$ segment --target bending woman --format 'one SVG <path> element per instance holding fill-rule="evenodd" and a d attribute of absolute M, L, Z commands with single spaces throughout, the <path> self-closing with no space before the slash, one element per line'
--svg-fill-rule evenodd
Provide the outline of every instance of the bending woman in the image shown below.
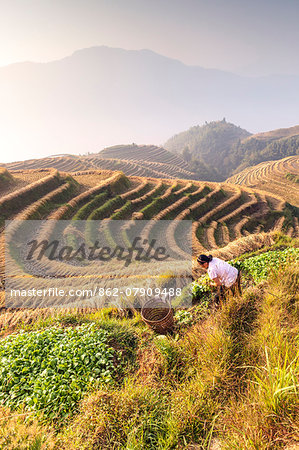
<path fill-rule="evenodd" d="M 223 298 L 225 294 L 230 289 L 233 295 L 237 292 L 241 293 L 240 276 L 240 272 L 234 267 L 220 258 L 212 257 L 212 255 L 207 256 L 203 254 L 197 258 L 197 262 L 204 268 L 206 269 L 209 276 L 213 283 L 217 286 L 220 299 Z"/>

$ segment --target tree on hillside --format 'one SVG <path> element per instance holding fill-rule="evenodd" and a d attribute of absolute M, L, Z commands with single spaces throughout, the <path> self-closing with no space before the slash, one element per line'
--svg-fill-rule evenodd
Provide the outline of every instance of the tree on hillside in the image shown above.
<path fill-rule="evenodd" d="M 190 162 L 191 160 L 192 155 L 188 146 L 185 146 L 185 147 L 182 154 L 183 157 L 186 162 Z"/>

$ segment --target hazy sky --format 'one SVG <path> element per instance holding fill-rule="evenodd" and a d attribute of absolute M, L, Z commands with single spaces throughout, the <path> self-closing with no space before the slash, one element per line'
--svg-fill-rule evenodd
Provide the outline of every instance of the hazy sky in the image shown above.
<path fill-rule="evenodd" d="M 176 58 L 187 64 L 222 69 L 249 75 L 264 75 L 272 73 L 299 74 L 299 0 L 55 0 L 0 0 L 0 66 L 19 61 L 32 61 L 41 62 L 63 58 L 79 48 L 101 45 L 131 49 L 148 48 L 169 57 Z"/>

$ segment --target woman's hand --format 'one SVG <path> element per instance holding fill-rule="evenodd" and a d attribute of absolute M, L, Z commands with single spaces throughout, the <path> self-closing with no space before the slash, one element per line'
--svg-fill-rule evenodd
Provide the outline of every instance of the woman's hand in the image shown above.
<path fill-rule="evenodd" d="M 212 282 L 214 286 L 221 286 L 222 283 L 221 282 L 219 278 L 217 277 L 213 279 L 212 278 Z"/>

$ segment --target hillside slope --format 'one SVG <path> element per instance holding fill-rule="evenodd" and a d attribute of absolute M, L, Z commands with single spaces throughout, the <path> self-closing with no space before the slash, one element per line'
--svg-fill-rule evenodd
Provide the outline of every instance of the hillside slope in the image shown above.
<path fill-rule="evenodd" d="M 257 133 L 258 134 L 253 134 L 242 142 L 247 141 L 251 139 L 261 140 L 266 142 L 269 143 L 269 141 L 274 140 L 285 138 L 291 138 L 289 137 L 299 136 L 299 125 L 287 128 L 281 128 L 265 132 Z"/>
<path fill-rule="evenodd" d="M 255 166 L 246 168 L 241 172 L 227 179 L 228 183 L 244 186 L 249 186 L 253 188 L 265 190 L 266 191 L 282 197 L 290 203 L 298 207 L 299 207 L 299 186 L 298 182 L 299 170 L 299 156 L 292 156 L 276 161 L 271 161 L 263 162 Z"/>
<path fill-rule="evenodd" d="M 125 160 L 133 160 L 142 162 L 142 161 L 163 163 L 172 165 L 189 170 L 191 170 L 187 162 L 180 156 L 176 155 L 161 147 L 154 146 L 150 145 L 142 145 L 133 144 L 129 145 L 117 145 L 103 149 L 99 153 L 100 158 L 109 158 Z"/>
<path fill-rule="evenodd" d="M 299 126 L 296 127 L 292 127 L 288 129 L 280 129 L 251 136 L 241 142 L 239 142 L 234 146 L 233 150 L 238 156 L 238 166 L 234 169 L 234 173 L 237 173 L 247 167 L 255 165 L 261 162 L 275 160 L 279 160 L 289 156 L 299 155 Z"/>
<path fill-rule="evenodd" d="M 222 121 L 207 123 L 205 125 L 193 127 L 188 130 L 178 134 L 169 139 L 164 145 L 169 150 L 182 155 L 189 163 L 192 169 L 196 172 L 196 167 L 203 163 L 207 165 L 212 173 L 213 170 L 219 181 L 220 181 L 242 170 L 247 167 L 257 164 L 260 162 L 278 159 L 299 154 L 299 126 L 283 129 L 279 129 L 268 132 L 252 135 L 239 127 L 227 122 L 223 119 Z"/>
<path fill-rule="evenodd" d="M 249 132 L 231 123 L 227 123 L 225 119 L 221 121 L 216 121 L 200 126 L 195 126 L 186 131 L 179 133 L 172 137 L 164 144 L 165 148 L 183 156 L 189 163 L 194 171 L 202 163 L 206 164 L 212 173 L 214 171 L 218 181 L 224 180 L 232 171 L 236 166 L 236 156 L 232 151 L 233 146 L 244 138 L 250 136 Z"/>
<path fill-rule="evenodd" d="M 154 146 L 117 146 L 105 149 L 100 152 L 81 156 L 73 155 L 56 156 L 15 162 L 2 165 L 9 170 L 22 170 L 46 168 L 54 168 L 65 171 L 72 172 L 97 169 L 106 170 L 121 170 L 128 176 L 132 175 L 152 177 L 180 178 L 191 179 L 197 178 L 197 176 L 183 159 L 172 154 L 161 148 Z M 204 170 L 201 175 L 205 175 Z"/>

